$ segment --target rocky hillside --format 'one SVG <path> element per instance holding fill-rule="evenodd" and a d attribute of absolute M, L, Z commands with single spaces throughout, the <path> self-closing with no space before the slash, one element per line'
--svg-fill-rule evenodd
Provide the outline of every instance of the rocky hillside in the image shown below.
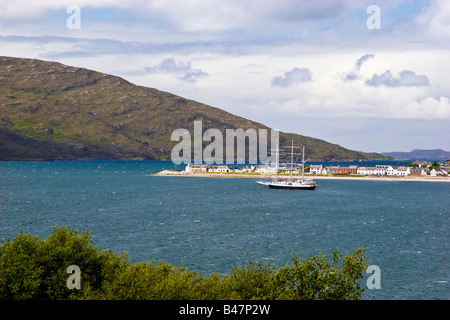
<path fill-rule="evenodd" d="M 263 125 L 234 115 L 219 109 L 152 88 L 134 85 L 121 78 L 86 69 L 67 66 L 59 63 L 28 59 L 5 57 L 0 57 L 0 160 L 44 160 L 67 159 L 170 159 L 171 150 L 176 143 L 170 141 L 171 133 L 177 128 L 185 128 L 193 133 L 193 121 L 202 120 L 204 129 L 217 128 L 223 132 L 227 129 L 269 128 Z M 379 154 L 370 154 L 349 150 L 321 140 L 294 134 L 280 133 L 280 145 L 289 145 L 292 138 L 296 146 L 305 145 L 310 160 L 367 159 L 381 158 Z"/>

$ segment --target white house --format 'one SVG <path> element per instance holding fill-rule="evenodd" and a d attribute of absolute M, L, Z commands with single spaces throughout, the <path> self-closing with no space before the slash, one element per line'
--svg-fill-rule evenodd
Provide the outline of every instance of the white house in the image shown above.
<path fill-rule="evenodd" d="M 360 166 L 359 168 L 358 166 L 357 173 L 358 174 L 365 175 L 366 173 L 366 167 L 364 167 Z"/>
<path fill-rule="evenodd" d="M 204 164 L 198 165 L 200 164 L 190 164 L 190 163 L 186 166 L 185 171 L 188 172 L 193 173 L 206 172 L 208 171 L 209 165 Z"/>
<path fill-rule="evenodd" d="M 397 166 L 389 166 L 386 171 L 386 174 L 392 176 L 396 174 L 396 172 Z"/>
<path fill-rule="evenodd" d="M 323 169 L 324 169 L 324 166 L 322 165 L 311 165 L 310 168 L 310 173 L 313 174 L 321 174 Z"/>
<path fill-rule="evenodd" d="M 410 174 L 410 167 L 407 167 L 401 166 L 397 168 L 397 170 L 396 175 L 401 176 L 406 176 Z"/>
<path fill-rule="evenodd" d="M 387 169 L 387 173 L 385 174 L 392 176 L 405 176 L 410 175 L 410 167 L 398 166 L 389 166 Z"/>
<path fill-rule="evenodd" d="M 226 165 L 220 165 L 216 166 L 211 166 L 208 171 L 208 172 L 219 173 L 229 172 L 232 170 Z"/>
<path fill-rule="evenodd" d="M 375 167 L 360 167 L 357 169 L 357 173 L 363 175 L 372 175 L 377 174 L 377 168 Z"/>
<path fill-rule="evenodd" d="M 374 172 L 376 172 L 373 174 L 380 175 L 386 175 L 387 173 L 387 169 L 391 166 L 387 165 L 376 165 L 375 168 Z"/>
<path fill-rule="evenodd" d="M 255 169 L 255 168 L 252 164 L 249 168 L 249 166 L 247 166 L 240 168 L 235 168 L 233 171 L 237 173 L 253 172 Z"/>
<path fill-rule="evenodd" d="M 277 171 L 275 167 L 271 167 L 271 166 L 267 164 L 268 165 L 260 165 L 253 171 L 258 172 L 263 174 L 266 173 L 276 173 L 276 171 Z"/>
<path fill-rule="evenodd" d="M 374 166 L 376 167 L 376 174 L 379 175 L 386 175 L 388 174 L 388 170 L 392 169 L 392 166 L 390 165 L 378 165 Z"/>

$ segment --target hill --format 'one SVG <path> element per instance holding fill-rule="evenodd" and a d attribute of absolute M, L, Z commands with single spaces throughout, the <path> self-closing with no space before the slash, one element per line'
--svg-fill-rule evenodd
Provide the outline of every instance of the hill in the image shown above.
<path fill-rule="evenodd" d="M 185 128 L 192 132 L 194 120 L 202 120 L 203 128 L 216 128 L 223 132 L 227 129 L 270 129 L 264 125 L 234 115 L 214 107 L 155 89 L 135 85 L 121 78 L 82 68 L 68 66 L 58 63 L 31 59 L 0 57 L 0 160 L 47 160 L 70 159 L 170 159 L 171 149 L 178 143 L 170 141 L 171 133 L 177 128 Z M 280 145 L 289 145 L 292 139 L 297 146 L 305 145 L 308 156 L 313 160 L 373 159 L 383 157 L 378 154 L 353 151 L 321 140 L 295 134 L 280 132 Z"/>
<path fill-rule="evenodd" d="M 450 159 L 450 152 L 441 149 L 427 150 L 423 150 L 415 149 L 409 152 L 391 152 L 381 153 L 384 155 L 392 158 L 396 158 L 416 160 L 443 160 Z"/>

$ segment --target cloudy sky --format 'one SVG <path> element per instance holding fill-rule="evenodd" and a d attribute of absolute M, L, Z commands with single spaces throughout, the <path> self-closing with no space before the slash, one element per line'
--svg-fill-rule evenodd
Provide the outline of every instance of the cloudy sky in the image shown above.
<path fill-rule="evenodd" d="M 339 1 L 279 0 L 138 0 L 134 1 L 112 0 L 0 0 L 0 55 L 57 61 L 69 65 L 88 68 L 122 77 L 133 83 L 166 91 L 220 108 L 280 130 L 323 139 L 350 149 L 370 152 L 409 151 L 413 149 L 450 149 L 450 1 L 354 0 Z"/>

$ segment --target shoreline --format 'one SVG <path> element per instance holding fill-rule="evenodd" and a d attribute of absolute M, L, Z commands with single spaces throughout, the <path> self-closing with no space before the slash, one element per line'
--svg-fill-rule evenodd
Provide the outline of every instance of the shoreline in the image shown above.
<path fill-rule="evenodd" d="M 335 176 L 331 175 L 327 176 L 317 176 L 305 175 L 305 179 L 324 180 L 342 180 L 387 181 L 414 181 L 437 182 L 450 182 L 450 177 L 428 176 L 425 177 L 413 176 L 363 176 L 359 177 L 355 176 Z M 184 173 L 183 171 L 175 172 L 163 171 L 155 174 L 149 174 L 148 176 L 180 177 L 200 177 L 229 178 L 250 178 L 269 179 L 270 176 L 265 177 L 262 175 L 257 174 L 253 174 L 213 173 Z M 301 177 L 297 175 L 293 177 Z"/>

